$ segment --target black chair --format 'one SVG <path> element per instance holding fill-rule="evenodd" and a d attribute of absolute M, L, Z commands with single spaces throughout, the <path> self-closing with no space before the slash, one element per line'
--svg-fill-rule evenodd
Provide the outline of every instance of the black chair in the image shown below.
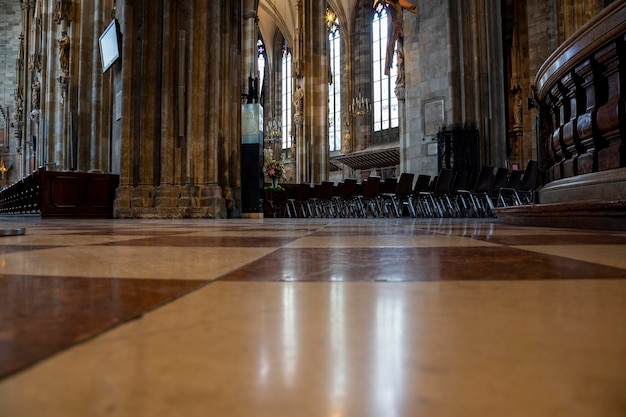
<path fill-rule="evenodd" d="M 328 217 L 335 217 L 332 198 L 333 194 L 334 183 L 329 181 L 323 181 L 322 183 L 314 185 L 310 199 L 309 197 L 314 216 L 319 218 Z"/>
<path fill-rule="evenodd" d="M 380 212 L 381 216 L 391 216 L 393 212 L 393 196 L 395 193 L 397 187 L 398 179 L 395 177 L 389 177 L 381 181 L 380 186 Z"/>
<path fill-rule="evenodd" d="M 304 218 L 313 217 L 313 214 L 310 202 L 309 200 L 311 192 L 311 188 L 309 184 L 303 183 L 296 185 L 293 190 L 293 196 L 287 200 L 291 208 L 291 210 L 295 217 L 302 217 Z"/>
<path fill-rule="evenodd" d="M 405 206 L 409 214 L 412 217 L 417 217 L 414 207 L 413 200 L 413 186 L 414 174 L 410 173 L 402 173 L 398 182 L 398 186 L 396 190 L 395 196 L 397 204 L 398 212 L 397 214 L 400 218 L 403 214 Z"/>
<path fill-rule="evenodd" d="M 465 211 L 460 203 L 457 193 L 460 189 L 461 190 L 467 189 L 470 177 L 469 173 L 466 171 L 460 170 L 462 171 L 457 171 L 454 175 L 449 197 L 446 199 L 448 204 L 449 214 L 455 217 L 460 217 L 465 215 Z"/>
<path fill-rule="evenodd" d="M 491 188 L 493 181 L 494 167 L 490 166 L 483 166 L 478 174 L 473 188 L 463 189 L 457 190 L 457 196 L 460 203 L 464 208 L 468 217 L 486 217 L 489 212 L 489 206 L 487 202 L 487 195 Z"/>
<path fill-rule="evenodd" d="M 374 217 L 379 217 L 381 214 L 380 201 L 381 197 L 380 192 L 380 188 L 381 178 L 377 176 L 370 176 L 364 183 L 363 193 L 358 196 L 359 209 L 361 217 L 367 217 L 369 211 Z"/>
<path fill-rule="evenodd" d="M 537 161 L 530 160 L 517 186 L 514 184 L 507 185 L 499 190 L 499 194 L 498 201 L 501 206 L 506 207 L 512 205 L 518 205 L 532 204 L 534 201 L 534 192 L 538 184 L 539 178 L 539 170 Z"/>
<path fill-rule="evenodd" d="M 484 193 L 484 201 L 486 204 L 485 208 L 486 216 L 493 217 L 493 209 L 497 206 L 500 192 L 501 189 L 506 187 L 508 180 L 508 169 L 500 167 L 496 169 L 491 186 L 488 192 Z"/>
<path fill-rule="evenodd" d="M 446 217 L 451 216 L 451 208 L 450 193 L 454 174 L 452 170 L 443 168 L 438 174 L 433 191 L 425 192 L 420 192 L 419 204 L 422 211 L 427 217 Z"/>
<path fill-rule="evenodd" d="M 415 183 L 413 190 L 412 196 L 413 206 L 413 210 L 417 215 L 421 216 L 425 216 L 425 214 L 421 212 L 421 208 L 419 202 L 421 192 L 425 192 L 430 191 L 431 176 L 424 174 L 419 174 Z"/>

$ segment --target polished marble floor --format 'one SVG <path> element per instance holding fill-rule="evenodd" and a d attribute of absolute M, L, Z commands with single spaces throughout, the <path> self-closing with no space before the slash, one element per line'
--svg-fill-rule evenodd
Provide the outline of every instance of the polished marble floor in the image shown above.
<path fill-rule="evenodd" d="M 32 217 L 0 217 L 0 228 L 25 228 L 25 235 L 0 237 L 0 417 L 186 416 L 281 417 L 460 417 L 626 417 L 626 233 L 620 232 L 506 226 L 490 220 L 352 219 L 178 220 L 63 220 Z"/>

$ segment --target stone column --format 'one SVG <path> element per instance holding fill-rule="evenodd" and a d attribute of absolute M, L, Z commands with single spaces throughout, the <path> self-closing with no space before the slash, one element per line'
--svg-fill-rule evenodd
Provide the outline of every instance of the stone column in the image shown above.
<path fill-rule="evenodd" d="M 222 45 L 221 31 L 224 13 L 228 14 L 230 2 L 222 1 L 218 7 L 201 0 L 195 0 L 192 27 L 192 43 L 189 48 L 193 53 L 190 60 L 190 92 L 189 99 L 190 119 L 189 152 L 188 159 L 192 190 L 192 217 L 225 216 L 224 201 L 219 183 L 220 132 L 219 115 L 221 104 L 219 94 L 220 90 L 219 77 L 223 62 L 221 52 Z"/>
<path fill-rule="evenodd" d="M 241 164 L 240 160 L 241 142 L 241 78 L 243 64 L 241 59 L 242 53 L 241 47 L 242 39 L 238 29 L 242 23 L 241 19 L 242 11 L 240 2 L 230 2 L 224 1 L 224 5 L 228 4 L 221 25 L 223 35 L 221 52 L 222 62 L 220 73 L 220 80 L 221 89 L 218 100 L 221 102 L 219 120 L 221 132 L 218 145 L 220 150 L 219 157 L 218 178 L 221 194 L 214 201 L 220 205 L 219 212 L 228 217 L 239 217 L 241 213 Z M 256 69 L 258 68 L 257 57 L 257 46 L 258 34 L 257 19 L 254 19 L 254 34 L 252 40 L 250 52 Z M 253 0 L 255 11 L 259 0 Z"/>
<path fill-rule="evenodd" d="M 122 98 L 122 117 L 116 129 L 114 141 L 116 147 L 115 152 L 119 154 L 119 167 L 120 183 L 117 189 L 114 204 L 113 216 L 119 218 L 129 218 L 134 216 L 131 206 L 134 174 L 133 165 L 133 156 L 136 149 L 133 138 L 135 127 L 135 119 L 130 116 L 134 113 L 136 97 L 131 94 L 133 85 L 132 69 L 136 67 L 133 63 L 136 52 L 142 45 L 138 42 L 123 42 L 121 49 L 122 56 L 127 58 L 121 61 L 122 68 L 120 73 L 114 73 L 114 83 L 118 84 Z M 116 14 L 120 21 L 120 29 L 124 39 L 132 39 L 140 35 L 134 33 L 134 27 L 135 12 L 131 0 L 116 0 Z"/>
<path fill-rule="evenodd" d="M 187 109 L 185 98 L 187 93 L 186 80 L 188 31 L 186 26 L 179 27 L 176 17 L 176 11 L 182 7 L 174 1 L 165 1 L 163 13 L 163 58 L 162 62 L 163 80 L 161 88 L 161 110 L 159 183 L 155 192 L 155 205 L 161 213 L 174 217 L 180 217 L 184 210 L 178 202 L 182 184 L 181 161 L 181 150 L 186 139 L 185 130 L 185 117 Z"/>
<path fill-rule="evenodd" d="M 305 21 L 304 31 L 306 43 L 304 54 L 304 87 L 306 95 L 304 106 L 304 115 L 303 138 L 308 147 L 308 163 L 310 175 L 310 181 L 314 183 L 320 182 L 328 179 L 329 169 L 328 120 L 328 67 L 326 56 L 327 34 L 324 22 L 325 10 L 325 3 L 314 0 L 306 0 L 304 13 Z"/>
<path fill-rule="evenodd" d="M 96 0 L 81 5 L 80 12 L 80 17 L 76 23 L 80 28 L 80 37 L 77 41 L 78 68 L 76 78 L 77 100 L 74 112 L 74 136 L 71 140 L 73 151 L 77 153 L 77 159 L 74 167 L 79 170 L 88 170 L 94 172 L 110 172 L 109 154 L 111 129 L 111 74 L 103 75 L 101 61 L 99 53 L 99 36 L 110 22 L 108 18 L 111 14 L 111 9 L 105 5 L 106 1 Z"/>

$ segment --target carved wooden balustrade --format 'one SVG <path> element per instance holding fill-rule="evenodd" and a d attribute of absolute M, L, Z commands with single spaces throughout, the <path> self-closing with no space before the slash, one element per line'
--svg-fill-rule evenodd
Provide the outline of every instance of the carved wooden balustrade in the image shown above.
<path fill-rule="evenodd" d="M 552 54 L 538 72 L 535 83 L 535 103 L 539 106 L 541 122 L 540 148 L 546 182 L 626 167 L 626 2 L 619 1 L 606 8 L 571 37 Z"/>

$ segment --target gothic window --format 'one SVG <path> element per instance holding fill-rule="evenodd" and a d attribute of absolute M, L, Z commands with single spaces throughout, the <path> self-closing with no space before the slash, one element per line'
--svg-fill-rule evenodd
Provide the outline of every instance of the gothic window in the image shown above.
<path fill-rule="evenodd" d="M 292 103 L 293 88 L 292 75 L 292 55 L 287 45 L 284 45 L 282 49 L 281 70 L 281 106 L 282 112 L 281 116 L 282 130 L 282 149 L 290 149 L 292 146 Z"/>
<path fill-rule="evenodd" d="M 393 65 L 389 76 L 385 75 L 384 71 L 388 32 L 388 15 L 386 3 L 382 1 L 378 1 L 375 6 L 372 21 L 372 35 L 373 43 L 372 47 L 373 57 L 373 106 L 375 142 L 379 143 L 392 141 L 397 139 L 397 129 L 399 125 L 399 119 L 398 102 L 394 92 L 392 81 L 396 79 L 397 73 L 397 66 Z"/>
<path fill-rule="evenodd" d="M 326 20 L 328 32 L 330 82 L 329 87 L 328 112 L 329 148 L 331 152 L 341 150 L 341 91 L 340 86 L 341 82 L 341 62 L 340 58 L 341 48 L 341 36 L 336 15 L 329 7 L 326 14 Z"/>

